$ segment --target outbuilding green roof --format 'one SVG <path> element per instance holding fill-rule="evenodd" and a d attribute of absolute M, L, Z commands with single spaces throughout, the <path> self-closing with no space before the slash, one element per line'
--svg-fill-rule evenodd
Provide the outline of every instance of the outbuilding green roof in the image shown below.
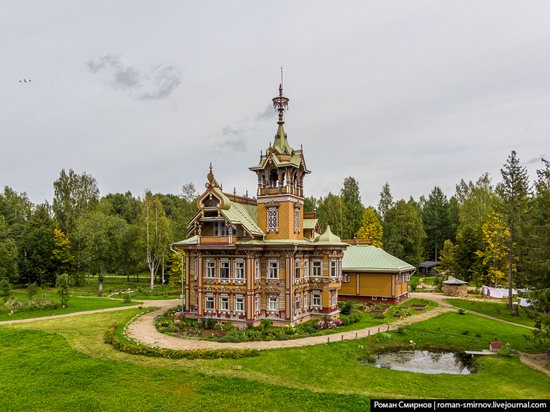
<path fill-rule="evenodd" d="M 303 222 L 303 228 L 306 229 L 310 229 L 312 230 L 316 228 L 318 221 L 318 219 L 304 219 Z"/>
<path fill-rule="evenodd" d="M 415 267 L 400 259 L 377 247 L 369 245 L 350 245 L 344 252 L 342 267 L 343 271 L 371 272 L 386 273 L 397 273 L 407 271 L 413 271 Z"/>

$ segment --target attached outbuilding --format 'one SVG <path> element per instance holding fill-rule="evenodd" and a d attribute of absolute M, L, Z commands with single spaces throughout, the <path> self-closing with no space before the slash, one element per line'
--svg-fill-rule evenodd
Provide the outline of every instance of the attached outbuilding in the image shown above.
<path fill-rule="evenodd" d="M 396 303 L 408 298 L 408 293 L 409 278 L 416 268 L 380 248 L 370 245 L 352 244 L 345 250 L 342 265 L 342 274 L 343 278 L 339 296 L 341 300 L 371 301 L 389 303 Z"/>

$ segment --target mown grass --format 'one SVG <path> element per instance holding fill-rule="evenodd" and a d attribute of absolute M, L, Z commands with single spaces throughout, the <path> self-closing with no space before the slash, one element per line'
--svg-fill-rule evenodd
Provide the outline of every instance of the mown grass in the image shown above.
<path fill-rule="evenodd" d="M 168 367 L 152 367 L 114 360 L 93 358 L 71 348 L 61 336 L 40 331 L 0 328 L 0 340 L 5 343 L 0 347 L 0 381 L 2 410 L 34 410 L 123 411 L 134 410 L 147 411 L 172 409 L 177 410 L 213 410 L 288 409 L 295 408 L 332 410 L 336 409 L 363 410 L 367 409 L 367 399 L 363 396 L 348 394 L 321 393 L 256 382 L 242 378 L 212 377 L 197 373 L 183 371 Z"/>
<path fill-rule="evenodd" d="M 454 306 L 475 312 L 476 312 L 515 323 L 522 324 L 528 326 L 534 327 L 534 320 L 528 317 L 526 312 L 520 307 L 518 315 L 511 315 L 506 303 L 490 302 L 485 302 L 477 300 L 451 299 L 446 299 L 446 301 Z"/>
<path fill-rule="evenodd" d="M 0 340 L 7 343 L 0 348 L 0 358 L 8 361 L 0 363 L 0 389 L 11 393 L 8 406 L 12 409 L 23 409 L 27 406 L 22 399 L 29 396 L 37 409 L 66 409 L 70 399 L 69 409 L 118 409 L 130 405 L 131 410 L 151 410 L 185 406 L 190 409 L 283 409 L 295 407 L 300 410 L 345 409 L 365 410 L 367 397 L 496 398 L 550 398 L 550 378 L 520 363 L 517 358 L 479 357 L 480 372 L 472 375 L 426 375 L 382 369 L 362 364 L 358 360 L 375 351 L 406 346 L 413 340 L 416 347 L 454 348 L 460 350 L 485 348 L 490 340 L 500 340 L 511 344 L 513 348 L 528 352 L 537 352 L 535 345 L 524 337 L 530 333 L 525 329 L 468 314 L 449 313 L 406 327 L 405 331 L 380 334 L 371 338 L 298 348 L 262 351 L 258 357 L 241 359 L 196 360 L 151 358 L 119 352 L 102 342 L 104 332 L 113 322 L 126 322 L 139 311 L 133 310 L 98 314 L 17 325 L 20 335 L 5 328 L 0 328 Z M 51 368 L 51 377 L 41 376 L 39 385 L 26 386 L 36 369 L 42 374 L 47 374 L 47 368 Z M 63 398 L 65 391 L 56 388 L 57 382 L 69 382 L 67 389 L 69 401 Z M 25 332 L 30 328 L 50 333 Z M 40 389 L 45 384 L 51 391 Z M 97 395 L 88 394 L 97 389 Z M 79 396 L 70 394 L 74 390 Z"/>
<path fill-rule="evenodd" d="M 29 311 L 17 312 L 11 315 L 7 313 L 0 314 L 0 321 L 9 320 L 25 319 L 39 317 L 64 314 L 83 311 L 132 305 L 140 304 L 136 301 L 126 303 L 122 301 L 110 299 L 93 297 L 86 298 L 77 296 L 72 292 L 67 307 L 63 308 L 37 310 Z M 59 302 L 59 298 L 54 289 L 40 291 L 38 295 L 51 300 L 55 302 Z M 15 291 L 11 294 L 21 301 L 28 300 L 27 294 L 23 291 Z"/>

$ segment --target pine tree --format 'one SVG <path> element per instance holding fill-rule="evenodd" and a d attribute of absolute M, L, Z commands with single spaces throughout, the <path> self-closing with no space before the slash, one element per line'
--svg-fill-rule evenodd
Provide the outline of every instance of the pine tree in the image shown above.
<path fill-rule="evenodd" d="M 512 151 L 506 162 L 501 170 L 502 182 L 497 185 L 497 192 L 503 200 L 501 208 L 501 212 L 507 223 L 510 233 L 508 249 L 508 275 L 509 297 L 508 302 L 510 310 L 512 308 L 513 295 L 512 297 L 513 280 L 517 259 L 517 251 L 515 246 L 520 236 L 521 223 L 527 208 L 529 189 L 528 177 L 526 168 L 520 165 L 520 162 L 515 151 Z"/>
<path fill-rule="evenodd" d="M 356 235 L 357 239 L 363 239 L 370 240 L 371 244 L 377 247 L 382 248 L 383 229 L 379 218 L 374 208 L 372 207 L 368 207 L 364 209 L 362 220 L 362 224 Z"/>
<path fill-rule="evenodd" d="M 380 192 L 380 198 L 378 206 L 378 211 L 380 214 L 382 220 L 384 220 L 387 212 L 394 204 L 393 198 L 390 189 L 389 183 L 387 181 Z"/>
<path fill-rule="evenodd" d="M 440 188 L 436 186 L 432 191 L 425 202 L 422 209 L 422 215 L 424 227 L 427 236 L 426 245 L 428 254 L 432 255 L 436 262 L 438 258 L 438 251 L 443 245 L 444 239 L 455 239 L 455 228 L 451 221 L 451 206 L 445 195 Z"/>
<path fill-rule="evenodd" d="M 449 274 L 456 275 L 457 269 L 457 248 L 450 239 L 444 241 L 442 250 L 441 251 L 439 265 L 443 270 Z"/>
<path fill-rule="evenodd" d="M 422 260 L 424 243 L 426 236 L 423 226 L 422 220 L 415 206 L 400 199 L 386 214 L 384 229 L 384 247 L 386 251 L 411 264 L 416 265 Z"/>
<path fill-rule="evenodd" d="M 326 197 L 319 200 L 319 204 L 317 216 L 318 217 L 321 231 L 324 231 L 328 225 L 330 226 L 332 231 L 338 236 L 343 237 L 344 229 L 344 207 L 342 199 L 340 196 L 329 193 Z"/>

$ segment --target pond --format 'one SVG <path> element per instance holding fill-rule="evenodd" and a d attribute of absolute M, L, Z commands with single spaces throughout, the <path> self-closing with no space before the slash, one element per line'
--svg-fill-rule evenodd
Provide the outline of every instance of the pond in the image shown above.
<path fill-rule="evenodd" d="M 394 370 L 428 374 L 459 374 L 464 375 L 476 372 L 473 356 L 461 353 L 447 352 L 434 352 L 422 350 L 405 350 L 403 351 L 376 354 L 373 362 L 362 361 L 362 363 L 373 365 L 380 368 L 385 368 Z"/>

